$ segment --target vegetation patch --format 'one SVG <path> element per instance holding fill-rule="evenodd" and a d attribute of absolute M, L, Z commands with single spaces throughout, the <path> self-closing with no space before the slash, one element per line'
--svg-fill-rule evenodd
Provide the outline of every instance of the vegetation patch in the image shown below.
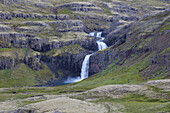
<path fill-rule="evenodd" d="M 47 52 L 46 55 L 55 57 L 56 56 L 61 55 L 66 53 L 73 54 L 78 54 L 80 52 L 85 51 L 85 49 L 81 47 L 81 46 L 77 44 L 74 45 L 70 44 L 72 45 L 62 47 L 59 49 L 54 49 L 50 51 Z"/>
<path fill-rule="evenodd" d="M 59 14 L 72 14 L 74 13 L 70 10 L 66 8 L 62 9 L 60 9 L 56 12 Z"/>

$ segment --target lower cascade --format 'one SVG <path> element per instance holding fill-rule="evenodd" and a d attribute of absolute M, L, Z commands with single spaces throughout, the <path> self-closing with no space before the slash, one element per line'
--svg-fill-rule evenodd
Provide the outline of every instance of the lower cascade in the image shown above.
<path fill-rule="evenodd" d="M 90 55 L 86 55 L 82 64 L 81 72 L 81 76 L 79 77 L 74 77 L 76 78 L 70 77 L 68 77 L 66 81 L 63 83 L 73 83 L 78 82 L 84 79 L 88 78 L 89 74 L 89 68 L 90 56 L 93 54 L 88 54 Z M 93 32 L 88 35 L 92 36 L 97 37 L 101 39 L 95 42 L 98 44 L 98 50 L 102 50 L 108 48 L 108 45 L 107 47 L 106 43 L 103 42 L 104 38 L 105 37 L 100 36 L 102 35 L 102 32 L 98 32 L 98 33 Z"/>
<path fill-rule="evenodd" d="M 92 54 L 89 54 L 88 56 L 87 54 L 83 62 L 81 70 L 81 78 L 82 80 L 88 78 L 89 69 L 89 65 L 90 57 Z"/>

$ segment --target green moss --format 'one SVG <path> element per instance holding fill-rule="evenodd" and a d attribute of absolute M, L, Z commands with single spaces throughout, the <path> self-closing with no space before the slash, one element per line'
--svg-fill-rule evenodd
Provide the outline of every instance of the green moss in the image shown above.
<path fill-rule="evenodd" d="M 69 10 L 66 8 L 64 9 L 62 9 L 56 12 L 59 14 L 73 14 L 71 10 Z"/>
<path fill-rule="evenodd" d="M 161 32 L 168 30 L 170 30 L 170 22 L 166 23 L 165 25 L 161 26 L 160 31 Z"/>
<path fill-rule="evenodd" d="M 170 47 L 167 48 L 160 53 L 162 54 L 169 54 L 170 52 Z"/>
<path fill-rule="evenodd" d="M 77 44 L 75 45 L 71 45 L 62 47 L 59 49 L 54 49 L 50 51 L 49 51 L 45 54 L 49 56 L 55 56 L 53 57 L 67 53 L 74 54 L 78 54 L 78 53 L 86 50 L 79 45 Z"/>
<path fill-rule="evenodd" d="M 40 102 L 45 100 L 39 100 L 37 101 L 22 101 L 22 103 L 19 107 L 27 105 L 34 103 Z"/>
<path fill-rule="evenodd" d="M 126 108 L 124 111 L 124 112 L 129 113 L 155 113 L 156 111 L 157 110 L 152 110 L 150 109 L 156 106 L 161 104 L 160 103 L 152 102 L 129 102 L 125 101 L 127 102 L 121 102 L 121 104 L 123 104 Z"/>
<path fill-rule="evenodd" d="M 112 15 L 112 14 L 109 8 L 107 7 L 103 7 L 102 10 L 103 8 L 103 13 L 108 15 Z"/>
<path fill-rule="evenodd" d="M 168 103 L 168 104 L 160 108 L 156 108 L 155 111 L 160 112 L 170 112 L 170 103 Z"/>
<path fill-rule="evenodd" d="M 14 58 L 16 58 L 16 54 L 17 52 L 17 56 L 21 59 L 23 59 L 25 56 L 27 49 L 28 48 L 17 48 L 11 47 L 13 48 L 1 48 L 0 51 L 0 56 L 5 56 L 6 57 L 10 56 Z"/>

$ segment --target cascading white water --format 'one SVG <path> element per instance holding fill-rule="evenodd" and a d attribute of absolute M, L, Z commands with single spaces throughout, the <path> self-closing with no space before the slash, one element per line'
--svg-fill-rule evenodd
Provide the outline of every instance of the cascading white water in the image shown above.
<path fill-rule="evenodd" d="M 93 54 L 88 54 L 90 55 L 86 55 L 84 60 L 82 64 L 81 73 L 81 77 L 75 77 L 77 78 L 69 77 L 68 77 L 66 81 L 63 83 L 71 83 L 78 82 L 84 79 L 88 78 L 89 72 L 89 66 L 90 56 Z"/>
<path fill-rule="evenodd" d="M 63 83 L 71 83 L 78 82 L 84 79 L 88 78 L 89 72 L 89 68 L 90 56 L 93 54 L 88 54 L 90 55 L 86 55 L 84 60 L 82 64 L 81 73 L 81 77 L 71 78 L 73 77 L 68 77 L 68 79 Z M 104 38 L 105 37 L 100 36 L 102 35 L 102 32 L 98 32 L 98 33 L 93 32 L 88 35 L 92 36 L 97 37 L 102 39 L 95 42 L 98 44 L 98 50 L 100 50 L 108 48 L 108 46 L 103 42 Z"/>
<path fill-rule="evenodd" d="M 102 50 L 108 48 L 108 47 L 105 43 L 101 41 L 97 41 L 98 46 L 98 50 Z"/>
<path fill-rule="evenodd" d="M 97 37 L 101 38 L 102 36 L 101 37 L 102 33 L 103 32 L 98 32 L 96 36 Z"/>
<path fill-rule="evenodd" d="M 88 78 L 89 70 L 89 64 L 90 56 L 93 54 L 89 54 L 88 56 L 87 54 L 83 62 L 81 70 L 81 78 L 82 80 Z"/>
<path fill-rule="evenodd" d="M 103 42 L 104 38 L 103 36 L 102 38 L 102 32 L 100 32 L 96 33 L 96 36 L 94 32 L 90 33 L 91 36 L 95 36 L 99 38 L 100 38 L 102 39 L 95 42 L 98 44 L 98 50 L 100 50 L 108 48 L 108 45 L 107 47 L 106 43 Z"/>

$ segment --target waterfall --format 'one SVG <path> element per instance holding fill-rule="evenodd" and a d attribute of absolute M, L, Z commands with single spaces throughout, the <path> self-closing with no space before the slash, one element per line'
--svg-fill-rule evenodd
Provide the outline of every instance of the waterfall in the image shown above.
<path fill-rule="evenodd" d="M 93 54 L 88 54 L 90 55 L 86 55 L 82 64 L 81 72 L 81 76 L 79 77 L 74 77 L 76 78 L 70 77 L 68 77 L 66 81 L 63 83 L 73 83 L 78 82 L 84 79 L 88 78 L 89 72 L 89 66 L 90 56 Z"/>
<path fill-rule="evenodd" d="M 89 64 L 90 56 L 93 54 L 89 54 L 88 56 L 87 54 L 83 62 L 81 70 L 81 79 L 84 80 L 82 79 L 88 78 L 89 70 Z"/>
<path fill-rule="evenodd" d="M 108 48 L 108 47 L 104 42 L 98 41 L 97 42 L 98 46 L 98 50 L 102 50 Z"/>
<path fill-rule="evenodd" d="M 78 82 L 84 79 L 88 78 L 89 72 L 89 68 L 90 56 L 93 54 L 88 54 L 90 55 L 86 55 L 82 64 L 81 72 L 81 76 L 79 77 L 74 78 L 72 77 L 68 77 L 68 79 L 63 83 L 71 83 Z M 101 39 L 95 42 L 98 44 L 98 50 L 102 50 L 108 48 L 108 46 L 103 42 L 104 38 L 103 36 L 102 38 L 102 32 L 98 32 L 98 33 L 93 32 L 88 35 L 92 36 L 97 37 Z"/>
<path fill-rule="evenodd" d="M 93 36 L 95 36 L 101 39 L 101 40 L 96 41 L 96 42 L 98 45 L 98 50 L 100 50 L 108 48 L 108 45 L 107 47 L 106 43 L 103 42 L 104 38 L 103 36 L 102 38 L 102 32 L 99 32 L 95 34 L 95 32 L 93 32 L 88 35 Z"/>

